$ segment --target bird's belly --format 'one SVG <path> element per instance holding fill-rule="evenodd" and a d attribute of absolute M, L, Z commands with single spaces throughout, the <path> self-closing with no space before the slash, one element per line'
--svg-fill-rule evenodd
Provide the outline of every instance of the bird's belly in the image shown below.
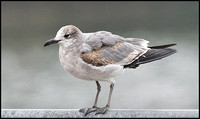
<path fill-rule="evenodd" d="M 106 81 L 110 82 L 114 82 L 114 79 L 112 79 L 118 75 L 124 71 L 122 70 L 124 70 L 122 66 L 113 64 L 105 66 L 97 67 L 90 64 L 85 63 L 80 57 L 74 57 L 66 56 L 64 57 L 60 57 L 60 62 L 64 69 L 74 76 L 80 79 L 89 80 Z"/>

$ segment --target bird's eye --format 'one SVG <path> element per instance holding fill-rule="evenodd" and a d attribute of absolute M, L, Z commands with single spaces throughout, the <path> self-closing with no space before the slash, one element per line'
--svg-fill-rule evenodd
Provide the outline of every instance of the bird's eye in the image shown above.
<path fill-rule="evenodd" d="M 64 36 L 65 38 L 69 38 L 70 36 L 70 34 L 65 34 Z"/>

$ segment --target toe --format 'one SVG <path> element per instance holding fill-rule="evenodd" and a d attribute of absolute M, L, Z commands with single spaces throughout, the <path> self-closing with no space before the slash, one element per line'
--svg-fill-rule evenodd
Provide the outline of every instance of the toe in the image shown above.
<path fill-rule="evenodd" d="M 83 108 L 78 111 L 84 113 L 86 112 L 88 108 Z"/>
<path fill-rule="evenodd" d="M 96 111 L 96 109 L 94 108 L 87 108 L 89 109 L 85 112 L 85 116 L 90 113 Z"/>
<path fill-rule="evenodd" d="M 96 113 L 95 114 L 95 115 L 100 114 L 104 114 L 108 109 L 108 107 L 105 107 L 97 109 Z"/>
<path fill-rule="evenodd" d="M 97 107 L 94 107 L 90 108 L 83 108 L 78 111 L 84 113 L 85 116 L 90 113 L 95 111 L 99 108 Z"/>

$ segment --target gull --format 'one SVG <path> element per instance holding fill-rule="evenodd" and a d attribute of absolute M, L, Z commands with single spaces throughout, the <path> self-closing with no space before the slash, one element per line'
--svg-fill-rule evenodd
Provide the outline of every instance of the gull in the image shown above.
<path fill-rule="evenodd" d="M 71 74 L 75 77 L 81 79 L 91 81 L 95 81 L 97 86 L 97 91 L 95 99 L 94 104 L 91 108 L 83 108 L 78 110 L 86 115 L 92 112 L 95 112 L 95 114 L 104 114 L 110 107 L 111 96 L 114 86 L 115 81 L 115 77 L 123 73 L 125 69 L 129 68 L 130 69 L 136 69 L 139 65 L 158 60 L 173 54 L 176 53 L 176 50 L 168 47 L 176 45 L 177 44 L 171 44 L 148 47 L 149 41 L 139 38 L 125 38 L 107 31 L 100 31 L 89 33 L 84 33 L 75 26 L 73 25 L 66 25 L 59 29 L 55 37 L 55 38 L 49 40 L 45 42 L 44 47 L 49 45 L 59 43 L 59 59 L 61 64 L 65 71 L 69 72 Z M 108 100 L 106 106 L 102 107 L 101 108 L 97 106 L 98 97 L 101 90 L 101 86 L 99 82 L 100 81 L 110 82 L 110 90 Z"/>

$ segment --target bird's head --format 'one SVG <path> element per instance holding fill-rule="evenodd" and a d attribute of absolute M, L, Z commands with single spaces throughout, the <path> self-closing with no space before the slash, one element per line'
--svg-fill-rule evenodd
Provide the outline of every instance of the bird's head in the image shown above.
<path fill-rule="evenodd" d="M 61 44 L 69 45 L 75 42 L 78 37 L 80 37 L 81 32 L 82 33 L 76 26 L 70 25 L 66 25 L 68 26 L 63 26 L 65 27 L 60 28 L 55 37 L 55 38 L 49 40 L 45 42 L 44 47 L 46 46 L 50 46 L 49 45 L 58 43 Z"/>

